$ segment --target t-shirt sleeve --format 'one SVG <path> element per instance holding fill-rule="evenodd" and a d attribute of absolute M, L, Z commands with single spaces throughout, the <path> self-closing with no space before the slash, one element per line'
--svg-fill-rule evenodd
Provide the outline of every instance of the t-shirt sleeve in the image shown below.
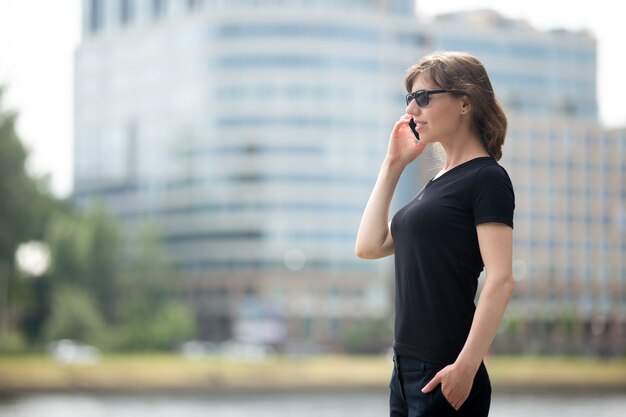
<path fill-rule="evenodd" d="M 513 228 L 513 217 L 515 205 L 515 201 L 513 187 L 510 179 L 504 168 L 498 165 L 483 167 L 476 175 L 474 179 L 472 198 L 472 205 L 475 225 L 491 222 L 497 222 L 506 224 Z"/>

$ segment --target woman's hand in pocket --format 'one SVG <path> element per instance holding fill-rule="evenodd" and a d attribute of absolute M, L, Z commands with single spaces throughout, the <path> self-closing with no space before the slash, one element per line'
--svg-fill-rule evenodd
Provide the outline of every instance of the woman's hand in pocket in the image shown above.
<path fill-rule="evenodd" d="M 475 374 L 468 370 L 462 368 L 455 364 L 447 366 L 437 373 L 426 385 L 422 390 L 423 394 L 433 391 L 440 383 L 442 394 L 454 409 L 458 410 L 469 396 L 472 387 Z"/>

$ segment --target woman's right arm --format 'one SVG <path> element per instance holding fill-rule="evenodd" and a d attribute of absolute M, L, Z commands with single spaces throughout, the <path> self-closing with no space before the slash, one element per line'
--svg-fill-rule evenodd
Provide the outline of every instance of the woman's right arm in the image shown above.
<path fill-rule="evenodd" d="M 382 165 L 374 188 L 364 211 L 359 228 L 355 248 L 355 252 L 358 257 L 366 259 L 376 259 L 394 254 L 394 247 L 389 225 L 389 211 L 392 198 L 399 179 L 406 165 L 415 159 L 423 150 L 425 145 L 416 142 L 408 124 L 411 119 L 411 115 L 404 115 L 395 125 L 392 131 L 386 157 Z"/>

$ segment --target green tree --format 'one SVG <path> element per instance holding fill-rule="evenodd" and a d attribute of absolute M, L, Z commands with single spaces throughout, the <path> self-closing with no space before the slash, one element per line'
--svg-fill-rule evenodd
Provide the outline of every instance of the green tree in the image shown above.
<path fill-rule="evenodd" d="M 161 239 L 156 227 L 152 224 L 148 223 L 142 227 L 137 237 L 129 237 L 125 249 L 125 259 L 121 281 L 124 292 L 122 299 L 124 303 L 122 310 L 133 304 L 141 304 L 145 303 L 155 308 L 172 297 L 175 286 L 175 272 L 161 244 Z"/>
<path fill-rule="evenodd" d="M 34 178 L 28 174 L 25 166 L 28 154 L 18 136 L 16 129 L 17 113 L 6 109 L 2 106 L 4 93 L 4 88 L 0 85 L 0 340 L 9 333 L 13 334 L 22 330 L 24 317 L 28 316 L 27 335 L 30 339 L 38 333 L 42 323 L 41 314 L 29 315 L 29 309 L 39 301 L 36 293 L 41 290 L 35 282 L 21 279 L 15 265 L 14 258 L 17 247 L 22 243 L 31 240 L 39 240 L 43 237 L 45 225 L 52 213 L 61 208 L 63 203 L 53 198 L 49 190 L 46 178 Z"/>
<path fill-rule="evenodd" d="M 176 299 L 175 272 L 168 261 L 161 246 L 160 239 L 155 227 L 146 226 L 137 238 L 123 234 L 117 221 L 100 206 L 94 206 L 82 215 L 60 215 L 52 221 L 49 230 L 49 240 L 53 261 L 50 273 L 55 292 L 60 291 L 66 292 L 68 287 L 74 288 L 91 301 L 103 324 L 95 327 L 98 332 L 104 332 L 100 327 L 106 327 L 107 338 L 99 338 L 98 347 L 105 349 L 126 350 L 159 350 L 171 348 L 177 343 L 193 336 L 195 332 L 195 322 L 190 310 Z M 49 324 L 54 328 L 67 329 L 60 325 L 73 321 L 71 312 L 57 302 L 52 307 L 55 322 Z M 61 332 L 48 331 L 48 337 L 59 337 Z M 84 308 L 82 304 L 74 303 L 71 308 Z M 97 324 L 97 320 L 89 319 L 88 323 Z M 56 317 L 57 309 L 64 313 Z"/>
<path fill-rule="evenodd" d="M 189 339 L 194 335 L 196 330 L 193 316 L 190 310 L 180 302 L 170 301 L 157 307 L 144 301 L 139 304 L 132 304 L 128 320 L 121 327 L 120 349 L 129 350 L 167 350 L 179 343 Z"/>
<path fill-rule="evenodd" d="M 40 222 L 40 217 L 37 206 L 40 198 L 36 182 L 27 175 L 25 168 L 27 153 L 17 135 L 15 125 L 18 114 L 0 109 L 0 245 L 0 259 L 7 265 L 12 265 L 15 251 L 19 244 L 37 235 L 37 227 Z M 4 92 L 0 88 L 0 101 Z"/>
<path fill-rule="evenodd" d="M 194 322 L 191 313 L 185 306 L 176 301 L 174 271 L 164 256 L 156 228 L 147 228 L 138 239 L 130 240 L 128 233 L 123 233 L 119 223 L 101 206 L 96 205 L 84 212 L 74 212 L 65 202 L 55 199 L 49 191 L 47 180 L 30 177 L 25 167 L 28 155 L 16 132 L 17 114 L 2 108 L 3 90 L 0 86 L 0 352 L 8 345 L 13 351 L 27 343 L 43 342 L 45 338 L 72 337 L 88 342 L 103 341 L 96 335 L 105 334 L 109 329 L 121 330 L 115 339 L 110 332 L 105 339 L 111 342 L 110 346 L 138 349 L 163 349 L 194 334 Z M 20 279 L 20 272 L 15 268 L 14 255 L 19 244 L 31 240 L 45 240 L 50 248 L 52 264 L 45 276 L 37 280 Z"/>
<path fill-rule="evenodd" d="M 101 345 L 103 341 L 106 337 L 105 333 L 106 327 L 92 297 L 85 291 L 79 288 L 63 287 L 56 290 L 53 298 L 52 307 L 52 314 L 49 322 L 47 326 L 47 335 L 49 340 L 66 339 L 74 339 L 86 343 Z"/>
<path fill-rule="evenodd" d="M 120 332 L 123 336 L 120 342 L 120 349 L 140 350 L 167 349 L 184 340 L 193 337 L 196 331 L 194 318 L 190 309 L 177 300 L 176 291 L 175 273 L 163 250 L 157 230 L 153 225 L 146 225 L 137 239 L 129 243 L 128 256 L 125 267 L 122 271 L 120 305 L 121 321 Z"/>
<path fill-rule="evenodd" d="M 115 321 L 117 312 L 117 297 L 120 285 L 119 278 L 121 263 L 123 239 L 118 222 L 100 205 L 94 205 L 84 215 L 70 214 L 65 214 L 55 217 L 50 223 L 48 234 L 48 239 L 52 256 L 52 262 L 50 274 L 55 286 L 72 286 L 83 289 L 95 302 L 104 319 L 109 322 Z"/>
<path fill-rule="evenodd" d="M 344 333 L 342 340 L 344 349 L 349 353 L 366 354 L 380 353 L 389 347 L 393 339 L 391 322 L 389 318 L 384 318 L 368 319 L 356 323 Z"/>

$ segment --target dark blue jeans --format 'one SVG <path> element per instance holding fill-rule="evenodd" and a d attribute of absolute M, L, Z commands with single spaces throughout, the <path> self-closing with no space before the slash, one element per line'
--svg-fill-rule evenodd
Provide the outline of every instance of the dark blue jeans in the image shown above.
<path fill-rule="evenodd" d="M 426 395 L 420 391 L 443 367 L 430 364 L 411 358 L 395 356 L 394 361 L 394 369 L 390 384 L 390 417 L 436 417 L 459 416 L 484 417 L 488 416 L 491 398 L 491 385 L 487 371 L 483 362 L 475 377 L 471 391 L 468 398 L 458 411 L 451 406 L 443 395 L 440 385 Z"/>

